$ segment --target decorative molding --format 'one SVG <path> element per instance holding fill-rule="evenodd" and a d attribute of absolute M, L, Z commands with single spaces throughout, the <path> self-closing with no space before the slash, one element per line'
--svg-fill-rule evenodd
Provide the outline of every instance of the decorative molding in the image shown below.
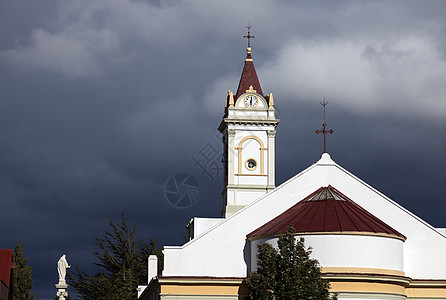
<path fill-rule="evenodd" d="M 274 105 L 273 95 L 274 94 L 270 93 L 269 98 L 269 107 L 273 107 Z"/>
<path fill-rule="evenodd" d="M 245 277 L 217 277 L 183 276 L 159 276 L 157 280 L 161 283 L 184 283 L 207 284 L 241 284 L 245 279 Z"/>
<path fill-rule="evenodd" d="M 250 135 L 243 137 L 239 144 L 239 148 L 242 148 L 244 142 L 249 139 L 253 139 L 260 143 L 260 149 L 263 150 L 268 149 L 266 148 L 265 148 L 262 140 L 258 137 L 254 135 Z"/>
<path fill-rule="evenodd" d="M 258 165 L 258 163 L 256 159 L 251 157 L 252 158 L 248 158 L 245 162 L 245 168 L 250 171 L 255 171 L 253 170 L 257 169 Z M 248 164 L 250 160 L 254 161 L 254 166 L 253 168 L 249 168 Z"/>
<path fill-rule="evenodd" d="M 275 137 L 276 133 L 276 130 L 270 130 L 268 131 L 267 132 L 267 136 L 270 137 Z"/>
<path fill-rule="evenodd" d="M 336 292 L 331 289 L 330 288 L 330 293 L 333 294 L 333 293 L 337 294 L 338 299 L 352 299 L 354 300 L 359 298 L 360 299 L 369 299 L 374 300 L 378 299 L 395 300 L 407 300 L 412 298 L 406 298 L 406 296 L 398 294 L 385 293 L 363 292 L 354 292 L 336 291 Z M 415 299 L 419 299 L 421 298 L 417 298 Z"/>
<path fill-rule="evenodd" d="M 240 142 L 238 147 L 236 147 L 236 150 L 238 150 L 238 174 L 242 174 L 242 158 L 243 146 L 244 142 L 250 139 L 253 139 L 257 141 L 260 145 L 260 174 L 255 174 L 258 175 L 265 175 L 264 170 L 264 152 L 268 150 L 267 149 L 260 138 L 254 135 L 248 135 L 250 136 L 245 136 Z"/>
<path fill-rule="evenodd" d="M 407 240 L 403 237 L 398 236 L 393 234 L 382 233 L 368 232 L 346 231 L 334 231 L 332 232 L 297 232 L 294 234 L 295 236 L 310 235 L 345 235 L 366 236 L 374 236 L 379 237 L 397 239 L 403 241 Z M 266 234 L 268 235 L 263 235 L 251 237 L 250 240 L 252 240 L 264 238 L 269 238 L 276 237 L 279 235 L 273 234 Z"/>
<path fill-rule="evenodd" d="M 235 117 L 231 118 L 225 118 L 222 123 L 228 124 L 231 125 L 264 125 L 277 126 L 277 125 L 280 121 L 281 120 L 273 119 L 267 119 L 265 116 L 263 119 L 259 119 L 261 118 L 254 120 L 255 119 L 240 118 Z"/>
<path fill-rule="evenodd" d="M 227 132 L 228 132 L 228 136 L 233 137 L 236 135 L 236 130 L 234 129 L 228 129 Z"/>
<path fill-rule="evenodd" d="M 228 91 L 229 101 L 229 105 L 230 107 L 234 107 L 234 98 L 233 94 L 229 89 Z"/>
<path fill-rule="evenodd" d="M 248 190 L 252 191 L 252 190 L 260 192 L 264 192 L 270 187 L 266 185 L 255 185 L 255 187 L 252 186 L 254 185 L 248 184 L 229 184 L 225 187 L 229 190 L 233 190 L 231 191 L 238 190 Z M 235 175 L 244 176 L 243 174 L 241 175 L 237 174 Z M 268 175 L 264 175 L 262 176 L 266 176 Z M 260 176 L 262 175 L 257 175 Z"/>
<path fill-rule="evenodd" d="M 347 274 L 351 273 L 362 274 L 374 274 L 387 275 L 400 276 L 405 277 L 405 273 L 403 271 L 387 269 L 375 268 L 350 267 L 321 267 L 321 272 L 325 274 L 328 273 L 340 273 Z"/>
<path fill-rule="evenodd" d="M 265 174 L 242 174 L 238 173 L 233 175 L 238 176 L 265 176 L 265 177 L 269 175 Z"/>
<path fill-rule="evenodd" d="M 257 91 L 253 89 L 253 87 L 254 86 L 250 85 L 248 90 L 245 91 L 251 93 L 256 93 Z"/>

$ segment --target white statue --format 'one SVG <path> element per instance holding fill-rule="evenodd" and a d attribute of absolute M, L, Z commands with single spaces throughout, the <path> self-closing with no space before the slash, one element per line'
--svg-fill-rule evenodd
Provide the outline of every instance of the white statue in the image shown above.
<path fill-rule="evenodd" d="M 59 260 L 57 264 L 57 266 L 59 277 L 59 282 L 65 282 L 66 270 L 66 269 L 72 267 L 70 266 L 69 266 L 67 261 L 66 259 L 66 255 L 64 254 Z"/>

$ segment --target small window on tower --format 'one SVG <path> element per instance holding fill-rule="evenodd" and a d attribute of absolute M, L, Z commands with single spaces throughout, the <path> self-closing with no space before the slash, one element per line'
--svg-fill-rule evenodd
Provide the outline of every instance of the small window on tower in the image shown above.
<path fill-rule="evenodd" d="M 245 164 L 246 168 L 251 171 L 255 170 L 257 167 L 257 161 L 253 158 L 251 158 L 247 160 Z"/>

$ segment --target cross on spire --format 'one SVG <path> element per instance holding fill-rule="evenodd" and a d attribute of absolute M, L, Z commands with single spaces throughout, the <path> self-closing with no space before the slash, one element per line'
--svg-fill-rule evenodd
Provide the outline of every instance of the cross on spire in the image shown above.
<path fill-rule="evenodd" d="M 325 119 L 325 108 L 327 104 L 328 106 L 328 101 L 325 100 L 325 96 L 324 99 L 322 102 L 319 103 L 324 107 L 324 123 L 322 124 L 323 128 L 322 130 L 318 129 L 315 131 L 317 135 L 318 134 L 320 133 L 323 135 L 324 139 L 324 153 L 326 153 L 326 134 L 328 133 L 333 134 L 334 131 L 332 129 L 328 130 L 326 129 L 327 125 Z"/>
<path fill-rule="evenodd" d="M 246 27 L 248 30 L 248 34 L 242 37 L 247 38 L 248 42 L 248 48 L 250 48 L 250 39 L 255 37 L 252 35 L 250 35 L 250 29 L 253 27 L 249 25 L 249 22 L 247 27 Z"/>

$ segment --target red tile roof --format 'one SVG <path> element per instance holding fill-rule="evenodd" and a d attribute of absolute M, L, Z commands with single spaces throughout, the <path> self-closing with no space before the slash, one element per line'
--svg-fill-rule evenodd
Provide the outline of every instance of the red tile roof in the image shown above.
<path fill-rule="evenodd" d="M 250 48 L 248 48 L 247 57 L 244 66 L 239 84 L 235 98 L 239 97 L 241 95 L 247 91 L 252 84 L 253 89 L 256 90 L 256 93 L 262 95 L 263 97 L 263 93 L 256 73 L 251 54 Z"/>
<path fill-rule="evenodd" d="M 370 213 L 337 190 L 331 186 L 326 187 L 322 187 L 277 217 L 247 235 L 248 238 L 276 235 L 286 233 L 290 225 L 293 225 L 297 233 L 326 232 L 349 232 L 372 233 L 392 235 L 405 240 L 405 236 L 400 233 Z"/>
<path fill-rule="evenodd" d="M 8 287 L 10 284 L 10 276 L 12 264 L 12 255 L 13 253 L 11 249 L 0 249 L 0 280 L 2 280 Z"/>

